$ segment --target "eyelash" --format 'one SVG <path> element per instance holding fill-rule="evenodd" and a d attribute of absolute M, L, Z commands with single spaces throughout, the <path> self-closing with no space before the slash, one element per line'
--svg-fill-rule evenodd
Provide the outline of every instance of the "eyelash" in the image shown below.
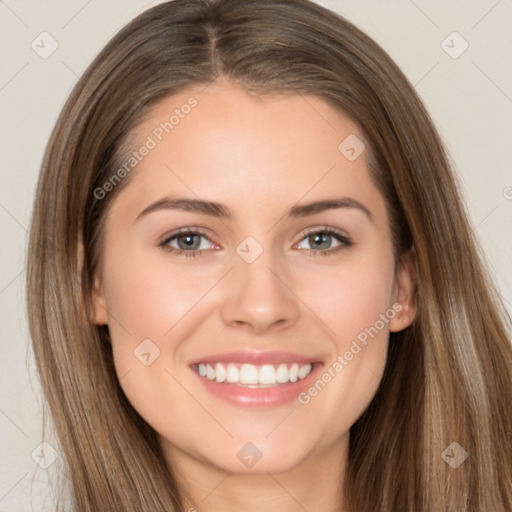
<path fill-rule="evenodd" d="M 309 236 L 316 234 L 326 234 L 333 237 L 339 241 L 340 245 L 333 249 L 319 250 L 305 249 L 310 252 L 310 256 L 316 256 L 320 255 L 325 256 L 333 255 L 353 245 L 353 242 L 351 238 L 339 231 L 333 228 L 324 227 L 324 228 L 317 229 L 301 233 L 301 237 L 300 241 Z M 198 228 L 182 228 L 177 231 L 167 236 L 160 242 L 159 246 L 166 251 L 170 252 L 177 255 L 183 255 L 187 257 L 194 257 L 203 255 L 204 250 L 189 250 L 191 251 L 177 249 L 168 245 L 171 241 L 180 236 L 189 235 L 200 235 L 210 240 L 207 234 Z"/>

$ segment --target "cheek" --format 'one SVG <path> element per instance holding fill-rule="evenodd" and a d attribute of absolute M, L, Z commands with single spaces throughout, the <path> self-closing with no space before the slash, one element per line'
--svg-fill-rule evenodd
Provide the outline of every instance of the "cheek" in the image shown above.
<path fill-rule="evenodd" d="M 112 318 L 110 323 L 118 338 L 126 338 L 128 333 L 133 341 L 149 338 L 161 341 L 192 309 L 214 282 L 216 276 L 210 276 L 198 267 L 192 272 L 181 271 L 179 267 L 168 264 L 165 258 L 144 258 L 144 255 L 125 260 L 111 268 L 105 279 L 108 301 L 109 312 Z"/>
<path fill-rule="evenodd" d="M 321 321 L 318 325 L 323 325 L 327 336 L 335 339 L 338 351 L 346 351 L 346 346 L 362 332 L 376 323 L 382 315 L 389 311 L 394 282 L 394 261 L 390 251 L 376 251 L 364 257 L 357 257 L 350 261 L 315 273 L 314 279 L 304 277 L 297 295 L 304 297 L 306 303 Z M 380 321 L 377 325 L 382 329 Z"/>
<path fill-rule="evenodd" d="M 164 257 L 150 258 L 131 250 L 131 258 L 117 258 L 113 251 L 110 255 L 110 265 L 105 267 L 104 280 L 110 318 L 109 327 L 116 371 L 124 392 L 136 410 L 146 419 L 165 425 L 172 424 L 170 411 L 179 410 L 179 405 L 190 403 L 190 396 L 180 388 L 181 375 L 175 373 L 182 343 L 189 338 L 196 326 L 191 320 L 200 308 L 194 306 L 206 304 L 207 300 L 201 300 L 219 278 L 211 269 L 202 270 L 198 267 L 187 272 L 181 271 L 177 265 L 171 266 Z M 162 408 L 163 403 L 169 406 L 169 418 Z"/>
<path fill-rule="evenodd" d="M 332 357 L 325 365 L 319 379 L 298 399 L 320 423 L 329 424 L 334 428 L 326 437 L 334 438 L 342 431 L 347 431 L 367 407 L 378 388 L 387 358 L 389 334 L 389 322 L 396 314 L 390 302 L 394 283 L 394 263 L 391 251 L 381 251 L 367 258 L 362 258 L 344 266 L 335 267 L 329 272 L 317 273 L 314 283 L 303 284 L 300 295 L 319 319 L 326 337 L 332 340 Z"/>
<path fill-rule="evenodd" d="M 174 379 L 173 361 L 180 341 L 172 335 L 175 324 L 181 326 L 180 322 L 187 314 L 200 296 L 201 286 L 193 286 L 182 272 L 170 272 L 163 261 L 159 262 L 151 261 L 132 250 L 132 255 L 122 260 L 117 259 L 111 255 L 111 261 L 117 262 L 107 267 L 104 273 L 105 288 L 107 293 L 110 319 L 109 325 L 115 368 L 123 391 L 132 405 L 142 417 L 155 427 L 159 425 L 172 425 L 171 410 L 175 414 L 180 403 L 187 403 L 188 398 L 185 393 L 180 393 L 180 388 Z"/>

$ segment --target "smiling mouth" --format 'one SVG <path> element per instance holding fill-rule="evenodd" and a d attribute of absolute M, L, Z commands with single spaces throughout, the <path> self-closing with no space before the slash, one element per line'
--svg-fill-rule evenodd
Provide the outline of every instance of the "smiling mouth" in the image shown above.
<path fill-rule="evenodd" d="M 267 364 L 261 365 L 229 363 L 201 363 L 192 365 L 192 369 L 202 377 L 218 383 L 230 384 L 242 387 L 256 388 L 275 387 L 285 384 L 294 383 L 307 377 L 313 369 L 315 363 L 283 363 L 276 365 Z"/>

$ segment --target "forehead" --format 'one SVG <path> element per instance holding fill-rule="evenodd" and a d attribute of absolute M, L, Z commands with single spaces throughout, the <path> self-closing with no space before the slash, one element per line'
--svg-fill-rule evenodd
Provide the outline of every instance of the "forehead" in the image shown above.
<path fill-rule="evenodd" d="M 189 89 L 165 98 L 155 105 L 135 131 L 131 150 L 136 152 L 146 146 L 143 157 L 139 155 L 127 192 L 133 195 L 132 200 L 142 209 L 144 202 L 166 193 L 199 197 L 228 202 L 251 211 L 271 207 L 277 203 L 291 205 L 303 199 L 312 200 L 329 195 L 354 195 L 363 202 L 379 201 L 380 197 L 370 177 L 367 161 L 369 149 L 356 125 L 320 98 L 311 95 L 274 93 L 261 96 L 249 93 L 239 85 L 224 81 L 200 88 Z"/>

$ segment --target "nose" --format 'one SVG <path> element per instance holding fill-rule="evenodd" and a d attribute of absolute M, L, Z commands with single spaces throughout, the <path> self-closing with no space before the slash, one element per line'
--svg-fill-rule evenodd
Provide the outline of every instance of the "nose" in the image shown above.
<path fill-rule="evenodd" d="M 294 291 L 283 262 L 279 265 L 271 250 L 264 250 L 258 258 L 250 263 L 235 255 L 234 268 L 230 273 L 224 284 L 225 294 L 221 312 L 222 318 L 226 325 L 252 331 L 256 333 L 262 333 L 272 329 L 282 329 L 292 325 L 296 322 L 299 316 L 299 300 Z"/>

